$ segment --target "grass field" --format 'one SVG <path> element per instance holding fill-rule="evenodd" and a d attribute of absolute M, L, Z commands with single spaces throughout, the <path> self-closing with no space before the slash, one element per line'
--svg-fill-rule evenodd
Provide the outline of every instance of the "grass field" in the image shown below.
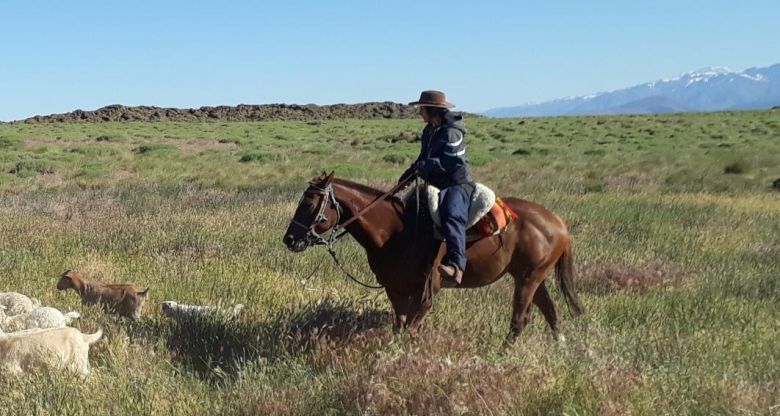
<path fill-rule="evenodd" d="M 588 313 L 576 319 L 564 314 L 565 345 L 556 344 L 538 313 L 510 353 L 499 353 L 509 322 L 512 287 L 510 278 L 480 290 L 441 292 L 418 339 L 391 335 L 389 303 L 383 294 L 347 282 L 321 250 L 289 253 L 280 240 L 307 180 L 327 169 L 338 176 L 387 189 L 417 154 L 419 120 L 235 123 L 0 124 L 0 290 L 20 291 L 62 309 L 83 312 L 75 325 L 87 332 L 102 327 L 107 337 L 90 352 L 94 372 L 85 382 L 65 374 L 40 373 L 18 378 L 0 375 L 0 415 L 335 414 L 702 414 L 780 414 L 780 191 L 772 187 L 780 177 L 780 111 L 682 115 L 467 120 L 469 151 L 476 177 L 502 194 L 538 201 L 566 220 L 574 237 L 579 292 Z M 152 288 L 142 322 L 135 323 L 104 315 L 96 308 L 82 308 L 75 294 L 55 291 L 56 278 L 67 268 L 107 281 L 129 281 Z M 170 299 L 192 303 L 244 303 L 248 307 L 237 321 L 173 324 L 160 313 L 159 302 Z M 349 267 L 368 278 L 364 254 L 351 240 L 337 249 Z M 298 282 L 314 270 L 314 277 L 305 288 Z M 556 290 L 552 296 L 566 310 Z"/>

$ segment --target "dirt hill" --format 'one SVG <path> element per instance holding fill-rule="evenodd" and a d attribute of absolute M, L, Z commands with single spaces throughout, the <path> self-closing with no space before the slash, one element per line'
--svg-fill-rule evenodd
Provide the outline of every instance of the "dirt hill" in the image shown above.
<path fill-rule="evenodd" d="M 43 116 L 36 116 L 16 122 L 29 123 L 74 122 L 169 121 L 256 121 L 279 120 L 306 120 L 357 119 L 386 119 L 413 118 L 418 116 L 415 108 L 402 104 L 390 102 L 375 102 L 358 104 L 312 105 L 276 104 L 205 107 L 194 109 L 163 108 L 148 106 L 131 107 L 120 105 L 111 105 L 92 111 L 76 110 L 68 113 Z"/>

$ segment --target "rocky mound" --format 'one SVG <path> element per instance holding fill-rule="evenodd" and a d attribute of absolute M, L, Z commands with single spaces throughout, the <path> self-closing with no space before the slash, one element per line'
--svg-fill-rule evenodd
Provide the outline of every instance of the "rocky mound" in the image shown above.
<path fill-rule="evenodd" d="M 352 119 L 393 119 L 418 117 L 417 111 L 414 107 L 392 102 L 375 102 L 358 104 L 312 105 L 276 104 L 203 107 L 191 109 L 164 108 L 149 106 L 128 107 L 121 105 L 111 105 L 92 111 L 77 110 L 68 113 L 32 117 L 18 122 L 27 123 L 75 122 L 172 121 L 248 121 L 293 120 L 309 121 L 315 120 Z"/>

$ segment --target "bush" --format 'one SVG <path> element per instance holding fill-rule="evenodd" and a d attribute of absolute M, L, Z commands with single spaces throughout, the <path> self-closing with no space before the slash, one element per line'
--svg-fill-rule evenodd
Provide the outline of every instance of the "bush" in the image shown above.
<path fill-rule="evenodd" d="M 420 134 L 412 131 L 403 131 L 396 135 L 387 135 L 379 137 L 379 141 L 388 142 L 388 143 L 405 142 L 412 143 L 420 140 Z"/>
<path fill-rule="evenodd" d="M 95 141 L 100 142 L 123 142 L 126 140 L 124 137 L 116 135 L 101 135 L 97 137 L 96 137 Z"/>
<path fill-rule="evenodd" d="M 36 159 L 34 160 L 26 160 L 18 162 L 9 172 L 20 177 L 28 177 L 40 174 L 54 174 L 55 172 L 54 162 L 49 160 Z"/>
<path fill-rule="evenodd" d="M 252 151 L 248 151 L 241 154 L 239 161 L 244 163 L 249 162 L 262 162 L 283 161 L 287 160 L 287 156 L 283 154 L 279 153 L 256 150 Z"/>
<path fill-rule="evenodd" d="M 21 142 L 17 139 L 6 137 L 0 137 L 0 149 L 12 149 L 17 148 L 20 143 Z"/>
<path fill-rule="evenodd" d="M 233 143 L 237 145 L 241 145 L 242 143 L 243 142 L 239 139 L 227 138 L 220 138 L 222 139 L 218 139 L 218 142 L 222 144 L 228 144 Z"/>
<path fill-rule="evenodd" d="M 731 163 L 724 167 L 723 173 L 728 174 L 741 174 L 747 171 L 747 165 L 742 161 L 737 161 L 732 163 Z"/>
<path fill-rule="evenodd" d="M 404 164 L 411 159 L 407 156 L 402 154 L 391 153 L 384 156 L 383 157 L 383 161 L 394 164 Z"/>
<path fill-rule="evenodd" d="M 600 183 L 591 183 L 586 185 L 584 189 L 585 193 L 599 193 L 604 191 L 604 186 L 603 184 L 599 182 Z"/>
<path fill-rule="evenodd" d="M 95 163 L 93 164 L 88 164 L 83 166 L 75 175 L 77 177 L 90 179 L 104 177 L 110 175 L 110 169 L 106 165 L 99 163 Z"/>
<path fill-rule="evenodd" d="M 583 152 L 584 155 L 598 156 L 602 156 L 606 154 L 606 150 L 604 149 L 588 149 Z"/>
<path fill-rule="evenodd" d="M 146 144 L 142 145 L 135 149 L 135 152 L 140 154 L 157 153 L 163 153 L 172 152 L 176 150 L 176 146 L 169 144 L 163 144 L 157 143 L 159 144 Z"/>
<path fill-rule="evenodd" d="M 475 167 L 482 166 L 487 164 L 495 159 L 493 156 L 486 152 L 482 151 L 472 151 L 467 154 L 469 161 L 470 165 Z"/>
<path fill-rule="evenodd" d="M 111 147 L 107 147 L 99 146 L 93 145 L 95 146 L 79 146 L 68 149 L 68 152 L 80 154 L 88 156 L 111 156 L 115 155 L 119 153 L 118 149 Z"/>

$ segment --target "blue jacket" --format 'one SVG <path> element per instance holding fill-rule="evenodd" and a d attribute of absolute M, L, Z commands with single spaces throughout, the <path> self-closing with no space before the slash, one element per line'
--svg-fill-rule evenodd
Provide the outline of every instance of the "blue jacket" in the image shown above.
<path fill-rule="evenodd" d="M 437 188 L 442 189 L 452 186 L 473 182 L 469 168 L 469 163 L 466 153 L 465 135 L 466 131 L 461 116 L 456 116 L 447 112 L 441 126 L 435 127 L 429 124 L 423 129 L 421 140 L 421 151 L 417 159 L 412 165 L 401 177 L 404 178 L 412 173 L 415 168 L 419 169 L 421 177 Z"/>

